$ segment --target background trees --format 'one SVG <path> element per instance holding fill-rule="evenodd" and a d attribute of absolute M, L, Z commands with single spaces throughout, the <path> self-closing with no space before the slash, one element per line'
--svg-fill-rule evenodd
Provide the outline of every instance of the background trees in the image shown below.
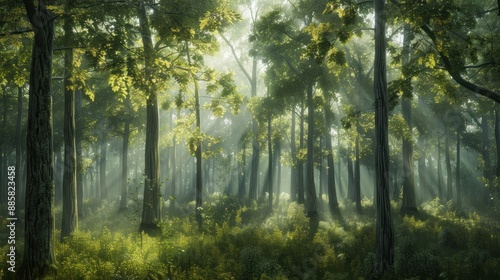
<path fill-rule="evenodd" d="M 287 197 L 304 205 L 313 229 L 321 227 L 318 221 L 341 220 L 343 210 L 355 209 L 359 217 L 371 214 L 371 199 L 377 210 L 377 247 L 374 272 L 382 274 L 392 269 L 394 244 L 391 223 L 390 194 L 403 215 L 418 217 L 431 200 L 457 210 L 464 217 L 471 211 L 494 211 L 499 172 L 500 119 L 498 107 L 487 100 L 498 101 L 497 1 L 389 1 L 383 11 L 365 1 L 354 3 L 303 0 L 273 3 L 257 1 L 133 1 L 37 2 L 25 1 L 25 7 L 10 3 L 1 9 L 0 66 L 2 144 L 1 148 L 2 178 L 11 162 L 16 162 L 18 197 L 23 200 L 26 185 L 26 245 L 38 242 L 40 246 L 26 246 L 26 265 L 32 273 L 46 274 L 52 257 L 49 252 L 54 198 L 57 220 L 61 217 L 61 236 L 69 240 L 79 221 L 109 201 L 122 210 L 121 215 L 143 211 L 139 231 L 152 232 L 170 223 L 160 209 L 170 206 L 172 220 L 188 211 L 202 233 L 220 226 L 213 219 L 214 205 L 205 203 L 221 194 L 232 206 L 245 205 L 229 224 L 244 219 L 246 209 L 258 209 L 264 200 L 274 216 L 288 206 Z M 24 120 L 25 103 L 30 68 L 28 117 Z M 0 203 L 5 203 L 6 195 L 1 194 Z M 385 46 L 389 55 L 384 63 Z M 376 25 L 371 22 L 375 11 Z"/>

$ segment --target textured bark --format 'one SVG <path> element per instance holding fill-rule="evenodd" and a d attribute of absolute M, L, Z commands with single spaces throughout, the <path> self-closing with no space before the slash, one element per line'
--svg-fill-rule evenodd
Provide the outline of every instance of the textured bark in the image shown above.
<path fill-rule="evenodd" d="M 487 184 L 491 187 L 493 184 L 492 167 L 490 155 L 490 144 L 491 146 L 489 133 L 488 118 L 486 114 L 485 116 L 483 116 L 481 121 L 482 135 L 482 154 L 484 162 L 483 176 L 486 180 Z"/>
<path fill-rule="evenodd" d="M 327 155 L 326 154 L 327 162 L 327 189 L 329 201 L 329 209 L 332 215 L 338 213 L 338 203 L 336 190 L 335 177 L 334 163 L 333 154 L 332 141 L 330 131 L 331 124 L 331 120 L 333 117 L 331 110 L 325 102 L 324 113 L 325 111 L 325 118 L 327 123 L 326 142 L 325 140 Z"/>
<path fill-rule="evenodd" d="M 22 263 L 18 273 L 18 277 L 24 279 L 42 278 L 50 273 L 52 266 L 55 262 L 52 242 L 53 234 L 53 200 L 54 191 L 53 168 L 52 114 L 51 86 L 52 56 L 52 47 L 54 32 L 54 16 L 46 9 L 46 5 L 50 5 L 53 1 L 38 1 L 38 8 L 34 6 L 34 1 L 24 0 L 28 17 L 34 32 L 35 39 L 32 54 L 29 95 L 27 137 L 27 172 L 24 253 Z"/>
<path fill-rule="evenodd" d="M 347 179 L 348 190 L 347 199 L 353 202 L 355 201 L 355 194 L 354 187 L 355 189 L 354 177 L 353 162 L 351 158 L 351 152 L 349 147 L 348 149 L 347 154 L 347 171 L 348 181 Z"/>
<path fill-rule="evenodd" d="M 389 194 L 389 158 L 388 135 L 388 107 L 387 90 L 386 67 L 386 45 L 384 0 L 375 0 L 375 47 L 374 78 L 375 106 L 375 128 L 376 134 L 375 157 L 376 191 L 376 242 L 375 265 L 375 273 L 381 275 L 391 270 L 393 266 L 394 258 L 394 236 Z"/>
<path fill-rule="evenodd" d="M 148 95 L 146 107 L 147 117 L 146 123 L 145 158 L 145 172 L 143 209 L 139 231 L 142 232 L 150 233 L 158 228 L 157 223 L 161 221 L 161 198 L 160 187 L 159 140 L 159 111 L 156 88 L 152 80 L 154 76 L 153 69 L 153 65 L 155 58 L 155 53 L 148 19 L 145 8 L 144 1 L 139 1 L 138 15 L 144 53 L 145 77 L 148 89 Z"/>
<path fill-rule="evenodd" d="M 76 164 L 76 149 L 75 126 L 75 93 L 72 82 L 73 76 L 73 49 L 67 49 L 65 52 L 64 65 L 65 63 L 64 88 L 64 127 L 63 131 L 64 137 L 64 160 L 63 183 L 63 203 L 62 216 L 61 239 L 68 237 L 71 233 L 77 229 L 78 225 L 77 195 L 76 184 L 77 167 Z M 66 42 L 71 42 L 73 35 L 72 28 L 73 23 L 70 17 L 65 19 L 63 29 L 64 29 Z"/>
<path fill-rule="evenodd" d="M 276 139 L 275 147 L 275 166 L 277 166 L 277 173 L 276 192 L 276 205 L 280 206 L 279 205 L 279 201 L 281 192 L 281 173 L 282 169 L 281 164 L 281 143 L 280 139 Z"/>
<path fill-rule="evenodd" d="M 496 179 L 497 184 L 500 177 L 500 104 L 495 104 L 495 138 L 496 150 L 497 158 L 495 174 L 497 178 Z"/>

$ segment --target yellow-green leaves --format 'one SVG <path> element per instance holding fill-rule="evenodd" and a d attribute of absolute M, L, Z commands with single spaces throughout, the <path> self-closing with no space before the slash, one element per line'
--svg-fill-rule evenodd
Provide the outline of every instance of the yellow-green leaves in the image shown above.
<path fill-rule="evenodd" d="M 209 11 L 205 13 L 204 17 L 200 19 L 200 23 L 199 28 L 202 30 L 207 30 L 215 32 L 226 25 L 231 24 L 241 18 L 239 14 L 225 6 L 218 6 L 215 10 Z"/>

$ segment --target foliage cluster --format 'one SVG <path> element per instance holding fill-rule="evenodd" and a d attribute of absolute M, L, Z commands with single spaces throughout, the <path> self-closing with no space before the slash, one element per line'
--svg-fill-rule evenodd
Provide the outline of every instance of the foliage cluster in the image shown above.
<path fill-rule="evenodd" d="M 356 215 L 354 206 L 341 204 L 339 217 L 324 217 L 315 233 L 310 230 L 307 218 L 304 214 L 304 206 L 281 197 L 279 206 L 270 214 L 264 203 L 260 204 L 244 201 L 219 193 L 209 197 L 202 211 L 206 225 L 203 231 L 199 231 L 193 215 L 179 209 L 175 217 L 165 219 L 157 236 L 152 236 L 130 231 L 127 227 L 136 228 L 135 224 L 139 222 L 131 212 L 121 212 L 117 214 L 113 203 L 104 204 L 94 210 L 92 217 L 87 218 L 81 229 L 62 242 L 57 239 L 55 245 L 58 264 L 57 274 L 47 279 L 168 279 L 263 279 L 369 279 L 374 260 L 375 228 L 371 200 L 363 199 L 363 214 Z M 460 215 L 451 204 L 442 205 L 437 199 L 422 205 L 423 211 L 413 217 L 395 216 L 396 244 L 395 265 L 393 273 L 389 277 L 396 279 L 468 279 L 474 276 L 478 279 L 494 279 L 500 277 L 497 267 L 500 263 L 500 238 L 498 234 L 498 225 L 486 216 L 473 213 Z M 3 264 L 3 277 L 10 276 Z M 395 213 L 399 203 L 393 203 Z M 0 258 L 5 265 L 5 253 Z"/>

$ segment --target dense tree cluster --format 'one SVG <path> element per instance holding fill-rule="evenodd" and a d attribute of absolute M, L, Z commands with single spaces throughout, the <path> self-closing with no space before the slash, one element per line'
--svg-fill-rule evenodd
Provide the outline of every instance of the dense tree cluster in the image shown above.
<path fill-rule="evenodd" d="M 313 235 L 326 216 L 342 220 L 341 208 L 353 206 L 358 215 L 363 215 L 362 199 L 372 199 L 375 207 L 376 233 L 371 277 L 378 278 L 394 273 L 395 237 L 391 201 L 398 204 L 401 215 L 415 216 L 434 199 L 465 213 L 470 209 L 487 212 L 495 209 L 500 173 L 500 92 L 498 1 L 422 0 L 359 1 L 315 0 L 277 1 L 243 0 L 173 0 L 93 1 L 26 0 L 22 1 L 0 1 L 0 56 L 1 160 L 0 182 L 7 182 L 7 166 L 16 166 L 16 202 L 25 223 L 23 261 L 18 273 L 19 278 L 40 278 L 53 272 L 58 266 L 53 246 L 54 228 L 60 229 L 60 243 L 70 239 L 79 227 L 79 222 L 91 216 L 92 202 L 117 201 L 116 210 L 127 213 L 140 208 L 139 232 L 154 235 L 189 205 L 199 232 L 204 232 L 210 207 L 203 200 L 218 192 L 241 200 L 246 205 L 267 203 L 270 214 L 286 198 L 303 206 Z M 6 192 L 1 192 L 0 205 L 7 205 Z"/>

